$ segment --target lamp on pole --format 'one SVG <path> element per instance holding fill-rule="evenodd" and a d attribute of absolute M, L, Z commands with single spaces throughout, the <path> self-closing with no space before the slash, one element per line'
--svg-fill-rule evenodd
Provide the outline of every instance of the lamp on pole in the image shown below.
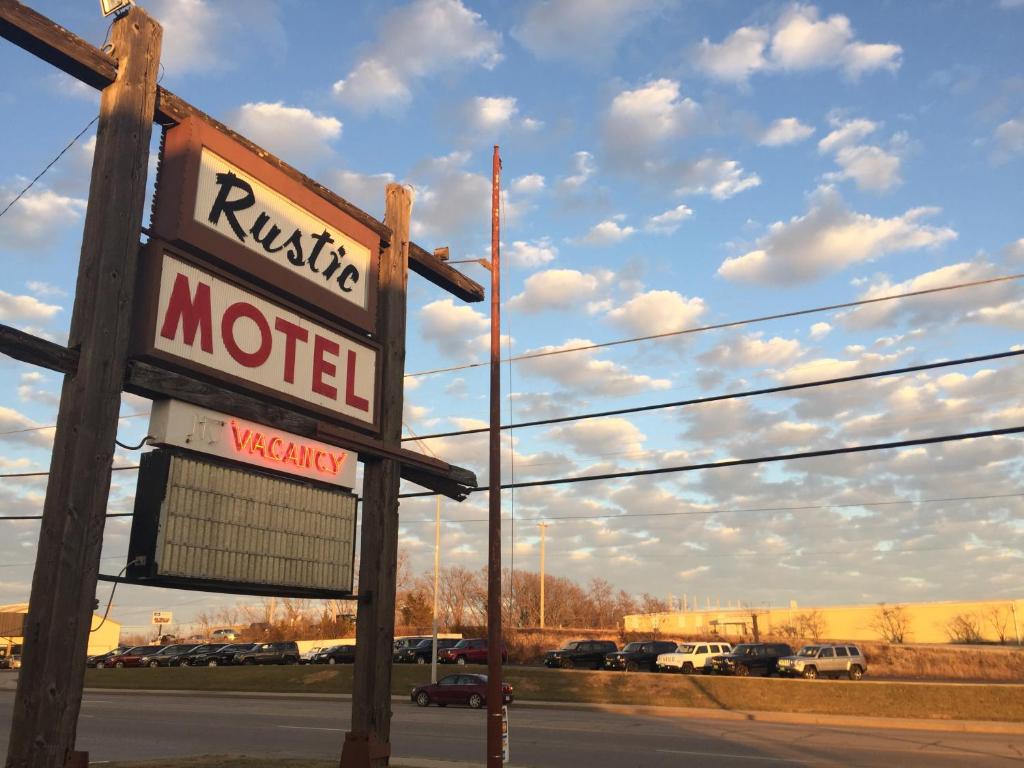
<path fill-rule="evenodd" d="M 539 522 L 538 526 L 541 532 L 540 555 L 540 594 L 539 617 L 539 625 L 541 629 L 545 629 L 545 555 L 546 529 L 550 524 L 546 522 Z"/>

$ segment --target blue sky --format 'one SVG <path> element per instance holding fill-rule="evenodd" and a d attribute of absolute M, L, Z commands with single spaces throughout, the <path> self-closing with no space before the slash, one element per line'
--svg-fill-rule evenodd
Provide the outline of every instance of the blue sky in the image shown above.
<path fill-rule="evenodd" d="M 414 238 L 427 249 L 448 244 L 455 259 L 488 256 L 490 151 L 498 143 L 504 160 L 503 243 L 506 347 L 513 353 L 638 336 L 1024 271 L 1021 181 L 1024 164 L 1024 80 L 1020 73 L 1024 2 L 845 3 L 590 1 L 347 3 L 341 9 L 299 2 L 160 0 L 146 5 L 165 26 L 163 84 L 379 217 L 386 180 L 414 186 Z M 537 520 L 575 515 L 604 519 L 558 520 L 547 530 L 550 571 L 582 580 L 608 575 L 626 590 L 758 602 L 814 604 L 1014 596 L 1022 574 L 1020 497 L 836 509 L 836 505 L 1017 493 L 1022 479 L 1018 437 L 848 457 L 508 493 L 505 552 L 518 566 L 537 570 Z M 505 369 L 506 415 L 517 420 L 643 404 L 1005 350 L 1022 342 L 1024 292 L 1012 282 L 857 309 L 517 363 Z M 1023 369 L 1012 360 L 801 393 L 517 432 L 506 457 L 506 477 L 538 479 L 977 430 L 1024 423 Z M 64 341 L 69 323 L 92 145 L 92 129 L 0 222 L 0 321 Z M 5 203 L 96 115 L 98 96 L 6 43 L 0 47 L 3 152 L 0 156 L 0 199 Z M 414 275 L 410 280 L 408 372 L 480 361 L 487 352 L 487 307 L 463 305 Z M 405 421 L 418 435 L 476 424 L 487 414 L 485 369 L 409 378 Z M 0 432 L 54 424 L 59 377 L 7 360 L 0 365 Z M 476 568 L 484 563 L 483 525 L 484 497 L 460 505 L 445 503 L 444 561 Z M 37 525 L 6 523 L 0 541 L 0 601 L 22 599 L 28 589 Z M 17 472 L 47 468 L 50 431 L 0 433 L 0 469 Z M 432 501 L 403 503 L 402 547 L 416 573 L 430 566 Z M 108 26 L 92 3 L 32 2 L 36 8 L 98 45 Z M 196 596 L 134 590 L 122 595 L 126 623 L 150 608 L 199 608 Z M 431 440 L 432 451 L 484 474 L 482 438 Z M 44 484 L 3 480 L 0 497 L 9 513 L 39 511 Z M 104 568 L 119 569 L 129 525 L 108 525 Z M 130 510 L 134 478 L 118 472 L 110 505 Z M 123 421 L 126 440 L 145 434 L 144 417 Z M 707 513 L 781 506 L 815 507 L 795 512 Z M 148 410 L 146 402 L 126 397 L 125 414 Z M 483 283 L 483 269 L 462 267 Z"/>

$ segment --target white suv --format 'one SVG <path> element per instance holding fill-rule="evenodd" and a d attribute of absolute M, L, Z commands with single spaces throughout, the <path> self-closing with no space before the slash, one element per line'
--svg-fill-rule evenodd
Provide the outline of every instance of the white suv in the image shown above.
<path fill-rule="evenodd" d="M 727 654 L 732 650 L 730 644 L 719 641 L 699 641 L 680 644 L 675 652 L 662 654 L 657 657 L 656 667 L 658 671 L 690 674 L 696 671 L 708 672 L 711 666 L 711 659 L 715 656 Z"/>

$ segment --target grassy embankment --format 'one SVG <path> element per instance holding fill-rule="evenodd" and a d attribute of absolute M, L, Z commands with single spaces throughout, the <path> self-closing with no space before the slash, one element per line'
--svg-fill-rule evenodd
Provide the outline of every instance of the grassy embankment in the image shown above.
<path fill-rule="evenodd" d="M 819 680 L 815 681 L 569 671 L 514 667 L 506 669 L 506 679 L 514 686 L 517 699 L 578 703 L 644 705 L 825 714 L 1024 722 L 1024 686 L 881 683 Z M 352 667 L 290 667 L 268 667 L 87 670 L 86 687 L 97 688 L 268 692 L 281 693 L 351 693 Z M 397 665 L 394 669 L 392 693 L 408 696 L 413 686 L 429 680 L 429 667 Z M 484 667 L 466 667 L 465 671 L 486 672 Z M 454 670 L 448 666 L 441 674 Z"/>

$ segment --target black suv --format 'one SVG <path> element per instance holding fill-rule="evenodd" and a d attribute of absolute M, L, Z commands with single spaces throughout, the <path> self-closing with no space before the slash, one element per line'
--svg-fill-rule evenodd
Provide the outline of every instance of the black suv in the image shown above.
<path fill-rule="evenodd" d="M 314 664 L 351 664 L 355 662 L 356 648 L 354 645 L 336 645 L 327 648 L 323 648 L 311 657 L 310 662 Z"/>
<path fill-rule="evenodd" d="M 160 667 L 180 666 L 183 658 L 197 647 L 195 644 L 180 644 L 165 646 L 155 653 L 144 656 L 139 659 L 139 666 L 155 668 Z"/>
<path fill-rule="evenodd" d="M 256 645 L 252 650 L 236 653 L 232 663 L 241 665 L 298 664 L 300 655 L 296 641 L 292 641 L 261 643 Z"/>
<path fill-rule="evenodd" d="M 735 646 L 730 654 L 714 657 L 711 661 L 711 669 L 712 673 L 742 676 L 747 676 L 751 674 L 760 674 L 769 676 L 778 672 L 778 662 L 780 658 L 794 655 L 792 649 L 788 644 L 768 643 L 757 643 L 753 644 L 742 644 Z"/>
<path fill-rule="evenodd" d="M 406 647 L 393 653 L 393 662 L 398 663 L 408 663 L 425 664 L 430 663 L 433 644 L 433 638 L 427 638 L 412 646 Z M 460 641 L 455 638 L 438 638 L 437 643 L 438 652 L 451 648 Z"/>
<path fill-rule="evenodd" d="M 678 646 L 674 642 L 650 640 L 646 641 L 629 643 L 620 651 L 609 653 L 605 656 L 604 668 L 614 670 L 638 671 L 643 670 L 656 671 L 657 658 L 660 654 L 674 652 Z"/>
<path fill-rule="evenodd" d="M 594 669 L 600 669 L 609 653 L 615 653 L 618 649 L 614 642 L 601 640 L 581 640 L 567 643 L 563 648 L 546 652 L 543 662 L 545 666 L 569 669 L 577 667 L 584 667 Z"/>
<path fill-rule="evenodd" d="M 236 654 L 253 650 L 257 647 L 256 644 L 249 643 L 223 645 L 213 650 L 202 652 L 197 650 L 182 658 L 182 666 L 223 666 L 233 664 Z"/>

